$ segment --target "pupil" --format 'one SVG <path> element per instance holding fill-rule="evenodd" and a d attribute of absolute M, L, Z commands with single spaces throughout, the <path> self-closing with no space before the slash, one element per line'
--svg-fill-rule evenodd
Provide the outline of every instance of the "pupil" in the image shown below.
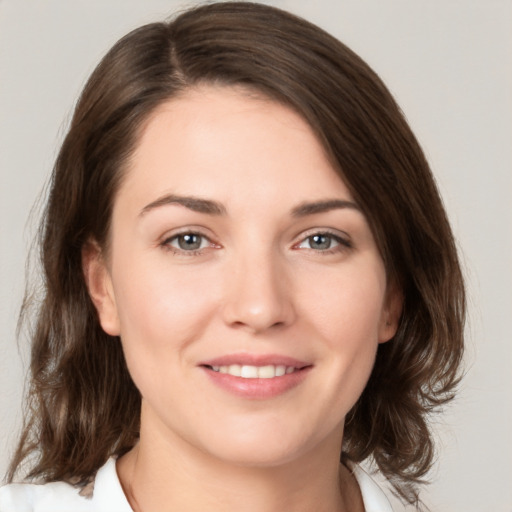
<path fill-rule="evenodd" d="M 179 237 L 178 242 L 181 249 L 188 250 L 194 250 L 200 248 L 201 242 L 200 236 L 193 234 L 187 234 Z"/>
<path fill-rule="evenodd" d="M 319 249 L 326 249 L 330 248 L 331 240 L 329 236 L 325 235 L 313 235 L 310 239 L 310 243 L 312 248 Z"/>

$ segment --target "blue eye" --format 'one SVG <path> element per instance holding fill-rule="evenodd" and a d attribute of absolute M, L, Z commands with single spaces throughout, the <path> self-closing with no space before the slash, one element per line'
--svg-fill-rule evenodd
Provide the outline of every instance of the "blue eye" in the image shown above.
<path fill-rule="evenodd" d="M 165 245 L 169 246 L 175 249 L 188 252 L 200 250 L 210 245 L 209 240 L 205 236 L 195 233 L 182 233 L 166 240 Z"/>
<path fill-rule="evenodd" d="M 335 241 L 331 235 L 323 234 L 316 234 L 311 236 L 306 239 L 309 244 L 310 248 L 318 250 L 325 250 L 330 249 L 333 245 L 337 245 L 339 242 Z"/>
<path fill-rule="evenodd" d="M 342 238 L 330 233 L 323 233 L 319 232 L 311 235 L 304 239 L 298 246 L 298 248 L 315 250 L 320 252 L 335 251 L 344 247 L 350 247 L 350 243 Z"/>

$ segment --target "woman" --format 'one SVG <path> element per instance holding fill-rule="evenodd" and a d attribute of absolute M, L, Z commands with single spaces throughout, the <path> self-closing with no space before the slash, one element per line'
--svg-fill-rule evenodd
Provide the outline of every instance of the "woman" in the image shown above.
<path fill-rule="evenodd" d="M 431 466 L 434 453 L 426 415 L 453 396 L 462 354 L 464 307 L 463 283 L 452 234 L 427 162 L 391 95 L 376 75 L 345 46 L 315 26 L 273 7 L 232 2 L 204 6 L 185 12 L 171 22 L 146 25 L 120 40 L 100 63 L 84 89 L 55 166 L 41 238 L 45 288 L 33 338 L 30 410 L 8 478 L 12 482 L 24 461 L 30 468 L 25 477 L 40 483 L 11 484 L 0 490 L 0 510 L 92 510 L 97 511 L 246 510 L 387 511 L 390 504 L 357 464 L 370 457 L 407 503 L 419 503 L 417 487 Z"/>

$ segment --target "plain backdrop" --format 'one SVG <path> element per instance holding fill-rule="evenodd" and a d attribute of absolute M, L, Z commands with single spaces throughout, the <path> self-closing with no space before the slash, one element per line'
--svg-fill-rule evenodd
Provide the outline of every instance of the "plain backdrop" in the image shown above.
<path fill-rule="evenodd" d="M 459 398 L 435 422 L 440 444 L 439 461 L 431 475 L 433 482 L 422 495 L 434 512 L 512 512 L 512 344 L 510 322 L 512 315 L 512 6 L 511 0 L 275 0 L 268 3 L 290 10 L 322 26 L 355 50 L 380 74 L 398 100 L 426 152 L 436 176 L 461 249 L 469 291 L 467 374 Z M 28 354 L 23 340 L 18 348 L 15 336 L 16 320 L 24 289 L 24 266 L 36 219 L 28 220 L 31 209 L 46 181 L 80 88 L 104 52 L 121 36 L 142 23 L 163 19 L 179 8 L 196 3 L 167 0 L 0 0 L 0 408 L 0 472 L 4 473 L 21 418 L 20 406 Z"/>

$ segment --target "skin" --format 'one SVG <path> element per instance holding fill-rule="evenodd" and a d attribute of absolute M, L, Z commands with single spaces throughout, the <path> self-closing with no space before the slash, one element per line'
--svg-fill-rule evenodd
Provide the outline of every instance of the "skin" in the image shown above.
<path fill-rule="evenodd" d="M 134 511 L 168 511 L 356 511 L 363 510 L 358 487 L 349 471 L 339 464 L 344 418 L 367 384 L 379 343 L 387 342 L 395 333 L 401 305 L 400 298 L 387 283 L 385 268 L 368 224 L 307 123 L 288 107 L 239 89 L 201 87 L 161 105 L 148 120 L 115 199 L 109 253 L 104 255 L 93 241 L 84 249 L 84 273 L 104 331 L 120 336 L 129 370 L 143 397 L 140 443 L 117 463 L 119 477 Z M 233 353 L 286 355 L 308 363 L 310 369 L 297 386 L 270 398 L 246 398 L 222 389 L 213 382 L 200 362 Z M 199 198 L 215 202 L 217 212 L 196 211 L 199 203 L 175 197 Z M 191 252 L 177 234 L 196 233 L 200 248 Z M 325 204 L 316 213 L 302 206 L 314 202 Z"/>

